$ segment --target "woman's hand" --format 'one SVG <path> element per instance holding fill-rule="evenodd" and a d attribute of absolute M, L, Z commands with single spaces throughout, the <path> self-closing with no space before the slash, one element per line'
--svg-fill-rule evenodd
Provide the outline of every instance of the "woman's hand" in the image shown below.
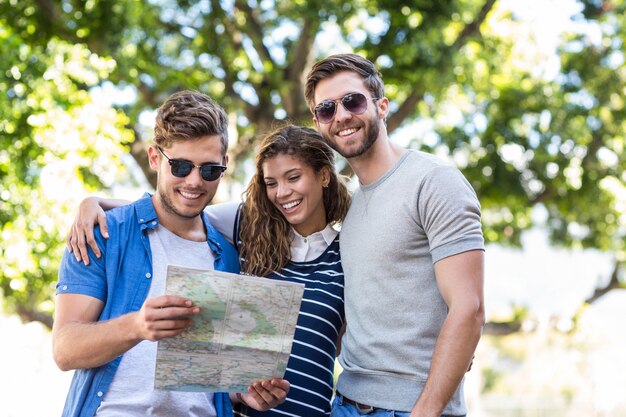
<path fill-rule="evenodd" d="M 87 245 L 92 249 L 96 257 L 100 258 L 101 254 L 100 250 L 95 240 L 93 232 L 95 225 L 99 225 L 103 237 L 108 238 L 108 231 L 105 212 L 101 207 L 99 203 L 100 199 L 97 197 L 88 197 L 80 203 L 77 215 L 72 225 L 71 230 L 66 239 L 66 243 L 68 251 L 73 254 L 78 262 L 82 261 L 88 266 L 89 260 Z"/>
<path fill-rule="evenodd" d="M 274 378 L 271 380 L 257 381 L 251 384 L 248 388 L 248 393 L 242 394 L 236 394 L 237 401 L 242 403 L 245 405 L 258 411 L 266 411 L 271 409 L 284 402 L 290 387 L 289 382 L 284 379 Z"/>

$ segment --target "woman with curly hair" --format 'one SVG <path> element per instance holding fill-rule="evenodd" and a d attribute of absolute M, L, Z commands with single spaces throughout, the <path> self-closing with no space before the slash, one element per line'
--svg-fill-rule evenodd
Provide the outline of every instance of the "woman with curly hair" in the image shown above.
<path fill-rule="evenodd" d="M 335 170 L 333 152 L 317 131 L 306 127 L 286 126 L 277 129 L 264 137 L 256 156 L 256 171 L 244 193 L 244 203 L 229 203 L 212 205 L 206 209 L 213 226 L 233 242 L 239 251 L 242 271 L 246 274 L 280 280 L 304 283 L 305 289 L 285 377 L 291 385 L 285 402 L 270 411 L 260 412 L 247 407 L 240 397 L 233 397 L 236 416 L 295 416 L 320 417 L 329 415 L 333 386 L 334 361 L 344 321 L 343 298 L 343 273 L 340 261 L 338 230 L 334 227 L 345 218 L 350 204 L 350 197 L 345 183 Z M 91 229 L 79 225 L 88 224 L 106 224 L 101 206 L 107 209 L 120 204 L 121 200 L 108 200 L 89 198 L 83 202 L 67 243 L 77 257 L 86 259 L 85 237 L 90 241 Z"/>

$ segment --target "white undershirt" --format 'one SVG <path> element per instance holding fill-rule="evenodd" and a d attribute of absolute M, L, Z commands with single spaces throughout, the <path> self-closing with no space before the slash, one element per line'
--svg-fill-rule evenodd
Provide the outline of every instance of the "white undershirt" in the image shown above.
<path fill-rule="evenodd" d="M 212 393 L 154 390 L 155 367 L 157 352 L 157 342 L 144 340 L 124 354 L 109 389 L 96 413 L 96 417 L 144 417 L 148 416 L 169 417 L 179 416 L 190 417 L 207 417 L 216 416 Z M 176 235 L 161 225 L 148 232 L 152 256 L 153 270 L 151 286 L 147 298 L 165 294 L 167 264 L 174 264 L 203 269 L 213 269 L 214 256 L 206 241 L 202 242 L 189 241 Z"/>

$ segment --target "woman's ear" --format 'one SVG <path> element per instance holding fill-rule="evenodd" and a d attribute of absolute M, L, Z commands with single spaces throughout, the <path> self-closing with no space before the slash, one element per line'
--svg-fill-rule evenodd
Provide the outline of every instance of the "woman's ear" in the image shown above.
<path fill-rule="evenodd" d="M 324 166 L 321 170 L 321 176 L 322 184 L 323 188 L 327 188 L 329 186 L 331 178 L 330 168 L 328 166 Z"/>

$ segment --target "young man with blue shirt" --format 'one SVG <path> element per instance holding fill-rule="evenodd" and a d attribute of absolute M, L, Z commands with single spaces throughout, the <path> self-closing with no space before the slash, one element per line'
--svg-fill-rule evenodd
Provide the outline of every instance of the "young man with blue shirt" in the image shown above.
<path fill-rule="evenodd" d="M 90 251 L 90 266 L 80 262 L 66 250 L 60 267 L 53 335 L 54 359 L 62 370 L 76 369 L 62 416 L 233 416 L 229 395 L 153 390 L 157 340 L 176 336 L 193 324 L 190 316 L 200 313 L 192 301 L 178 296 L 164 295 L 166 266 L 172 263 L 197 268 L 239 272 L 237 252 L 210 223 L 203 211 L 213 198 L 227 164 L 227 117 L 223 109 L 207 96 L 186 90 L 172 95 L 159 110 L 156 119 L 154 144 L 148 150 L 150 166 L 158 173 L 156 194 L 147 194 L 132 204 L 112 210 L 107 214 L 107 225 L 112 237 L 104 239 L 98 228 L 94 234 L 103 254 L 98 258 Z M 259 410 L 267 410 L 284 401 L 290 384 L 284 379 L 253 383 L 246 394 L 231 398 Z"/>

